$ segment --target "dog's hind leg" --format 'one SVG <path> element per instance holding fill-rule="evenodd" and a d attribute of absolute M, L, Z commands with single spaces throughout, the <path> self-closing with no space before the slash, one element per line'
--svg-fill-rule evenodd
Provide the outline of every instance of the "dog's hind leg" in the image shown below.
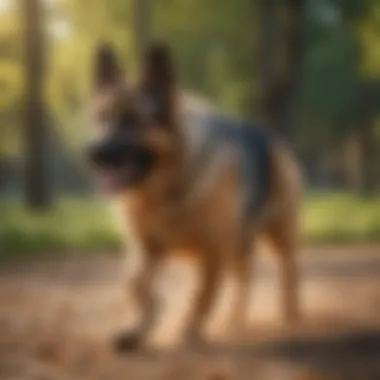
<path fill-rule="evenodd" d="M 298 320 L 300 316 L 299 307 L 299 286 L 297 264 L 297 252 L 299 248 L 301 213 L 300 215 L 302 183 L 300 172 L 295 160 L 290 151 L 285 148 L 278 145 L 274 147 L 272 159 L 272 173 L 271 186 L 269 196 L 269 212 L 263 225 L 262 232 L 263 237 L 269 240 L 276 252 L 280 267 L 280 275 L 282 299 L 282 307 L 284 318 L 287 322 L 294 322 Z"/>
<path fill-rule="evenodd" d="M 299 282 L 294 247 L 290 242 L 280 241 L 276 243 L 281 262 L 280 264 L 282 269 L 281 279 L 282 283 L 282 305 L 284 318 L 287 323 L 294 323 L 300 320 L 299 289 Z"/>
<path fill-rule="evenodd" d="M 296 257 L 298 246 L 298 237 L 295 229 L 292 228 L 292 220 L 285 221 L 284 219 L 275 222 L 267 231 L 267 236 L 274 249 L 280 264 L 280 279 L 282 307 L 283 315 L 286 322 L 291 323 L 297 322 L 300 318 L 299 291 L 299 283 Z"/>

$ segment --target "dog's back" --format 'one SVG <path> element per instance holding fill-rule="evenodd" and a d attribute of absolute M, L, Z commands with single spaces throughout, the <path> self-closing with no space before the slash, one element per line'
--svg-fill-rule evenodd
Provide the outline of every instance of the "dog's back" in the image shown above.
<path fill-rule="evenodd" d="M 274 139 L 267 131 L 259 126 L 219 114 L 216 108 L 210 107 L 197 107 L 192 103 L 184 103 L 183 121 L 187 151 L 187 170 L 193 174 L 192 180 L 207 183 L 208 187 L 218 180 L 219 175 L 231 161 L 236 162 L 236 169 L 241 179 L 241 188 L 243 192 L 242 201 L 242 208 L 243 218 L 250 219 L 260 214 L 265 208 L 265 204 L 268 200 L 271 165 L 270 166 L 271 145 Z M 203 185 L 202 191 L 206 191 L 207 185 Z"/>

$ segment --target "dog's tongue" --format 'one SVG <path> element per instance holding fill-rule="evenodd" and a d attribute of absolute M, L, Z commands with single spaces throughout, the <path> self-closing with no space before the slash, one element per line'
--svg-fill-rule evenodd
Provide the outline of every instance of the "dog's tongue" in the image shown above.
<path fill-rule="evenodd" d="M 102 173 L 99 177 L 99 183 L 101 191 L 108 193 L 116 191 L 120 189 L 123 185 L 127 185 L 133 177 L 135 172 L 132 167 L 128 167 L 121 170 L 109 170 Z"/>
<path fill-rule="evenodd" d="M 101 190 L 102 191 L 107 192 L 105 193 L 111 192 L 116 189 L 117 186 L 119 181 L 118 176 L 116 173 L 101 173 L 103 174 L 99 176 L 98 182 L 99 180 L 99 186 Z"/>

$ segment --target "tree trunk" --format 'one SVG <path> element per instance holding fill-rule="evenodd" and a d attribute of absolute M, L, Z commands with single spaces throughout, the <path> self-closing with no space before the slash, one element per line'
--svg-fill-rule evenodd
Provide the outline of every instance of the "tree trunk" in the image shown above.
<path fill-rule="evenodd" d="M 370 196 L 376 193 L 377 188 L 378 184 L 377 169 L 377 162 L 378 158 L 377 149 L 377 143 L 373 128 L 373 120 L 371 120 L 366 123 L 363 123 L 360 136 L 362 151 L 363 158 L 362 163 L 363 163 L 362 170 L 362 179 L 361 194 L 364 196 Z"/>
<path fill-rule="evenodd" d="M 133 27 L 134 48 L 135 48 L 137 63 L 138 61 L 138 67 L 141 67 L 142 60 L 151 38 L 151 7 L 150 0 L 132 0 Z"/>
<path fill-rule="evenodd" d="M 302 66 L 302 31 L 304 0 L 284 0 L 285 17 L 284 22 L 281 28 L 281 41 L 273 41 L 273 33 L 270 29 L 276 26 L 267 20 L 275 18 L 274 14 L 278 6 L 274 6 L 272 1 L 269 3 L 264 0 L 260 0 L 261 8 L 263 13 L 260 19 L 262 25 L 260 35 L 259 52 L 262 56 L 260 68 L 262 101 L 262 108 L 265 120 L 276 130 L 280 132 L 285 138 L 291 140 L 292 128 L 294 121 L 296 94 L 298 88 Z M 278 47 L 283 47 L 280 61 L 281 65 L 278 69 L 274 67 L 274 63 L 270 63 L 269 59 L 279 59 L 273 53 L 269 54 L 266 50 L 269 50 L 268 44 L 273 47 L 277 44 Z M 263 57 L 266 54 L 268 58 Z"/>
<path fill-rule="evenodd" d="M 273 124 L 271 116 L 273 111 L 270 104 L 272 91 L 275 83 L 275 78 L 277 74 L 275 52 L 276 54 L 278 40 L 277 35 L 277 25 L 275 17 L 275 4 L 274 0 L 259 0 L 257 9 L 258 29 L 257 54 L 258 64 L 258 107 L 257 112 L 261 120 L 269 124 Z"/>
<path fill-rule="evenodd" d="M 47 131 L 44 106 L 44 75 L 45 71 L 44 62 L 44 50 L 42 5 L 40 0 L 24 0 L 25 30 L 24 29 L 25 49 L 26 87 L 25 94 L 25 129 L 24 133 L 25 141 L 25 199 L 27 204 L 36 209 L 44 209 L 50 205 L 51 199 L 49 175 L 49 165 Z"/>
<path fill-rule="evenodd" d="M 0 194 L 1 194 L 6 185 L 7 173 L 7 161 L 4 157 L 3 159 L 0 155 Z"/>

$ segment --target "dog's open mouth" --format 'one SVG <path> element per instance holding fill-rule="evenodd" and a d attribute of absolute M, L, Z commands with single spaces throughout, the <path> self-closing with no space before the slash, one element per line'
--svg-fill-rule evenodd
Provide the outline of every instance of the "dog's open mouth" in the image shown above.
<path fill-rule="evenodd" d="M 129 189 L 141 183 L 146 177 L 149 173 L 152 166 L 152 160 L 140 160 L 139 162 L 131 163 L 127 163 L 116 168 L 109 167 L 107 168 L 98 169 L 98 184 L 102 192 L 110 194 Z"/>
<path fill-rule="evenodd" d="M 110 150 L 107 145 L 108 150 L 101 146 L 95 146 L 95 149 L 89 151 L 94 155 L 90 159 L 92 166 L 95 171 L 97 184 L 102 192 L 109 193 L 113 193 L 128 189 L 137 185 L 149 174 L 154 162 L 154 157 L 152 152 L 145 148 L 137 147 L 121 146 L 122 149 L 116 150 Z M 111 146 L 112 149 L 115 147 Z"/>
<path fill-rule="evenodd" d="M 135 165 L 127 165 L 121 168 L 115 169 L 110 169 L 102 170 L 98 175 L 98 183 L 102 192 L 109 193 L 113 193 L 118 191 L 132 186 L 136 184 L 141 178 L 143 174 L 143 170 Z"/>

